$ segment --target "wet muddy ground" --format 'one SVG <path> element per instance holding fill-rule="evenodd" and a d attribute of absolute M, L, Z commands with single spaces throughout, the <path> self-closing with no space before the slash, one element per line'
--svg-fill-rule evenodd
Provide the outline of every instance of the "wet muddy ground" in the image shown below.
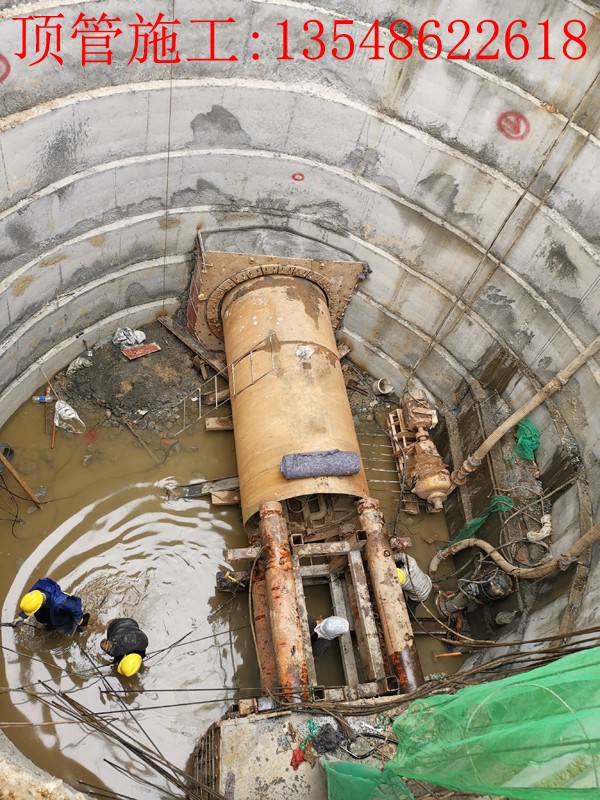
<path fill-rule="evenodd" d="M 203 379 L 192 363 L 193 353 L 158 321 L 143 328 L 146 338 L 143 344 L 156 343 L 161 349 L 157 352 L 129 361 L 122 353 L 120 348 L 110 343 L 102 344 L 92 350 L 91 367 L 79 369 L 68 375 L 62 372 L 54 385 L 59 393 L 71 404 L 91 404 L 95 407 L 109 411 L 112 426 L 117 426 L 120 420 L 130 420 L 141 430 L 155 431 L 164 437 L 169 430 L 179 429 L 180 412 L 178 406 L 180 400 L 196 389 Z"/>
<path fill-rule="evenodd" d="M 223 714 L 240 687 L 255 695 L 259 677 L 248 619 L 248 596 L 217 594 L 214 588 L 216 570 L 226 568 L 224 549 L 248 545 L 237 507 L 212 507 L 207 498 L 191 500 L 172 499 L 167 487 L 199 478 L 215 479 L 237 474 L 232 432 L 205 432 L 202 421 L 174 438 L 178 400 L 201 382 L 187 349 L 158 324 L 147 327 L 148 341 L 158 341 L 162 350 L 129 363 L 110 342 L 93 353 L 91 366 L 71 376 L 48 376 L 56 390 L 73 405 L 88 428 L 81 436 L 57 430 L 54 445 L 44 406 L 26 402 L 0 434 L 15 450 L 13 465 L 46 503 L 39 511 L 8 474 L 0 475 L 2 622 L 14 619 L 20 597 L 39 576 L 52 576 L 66 591 L 80 595 L 91 618 L 87 631 L 68 638 L 27 625 L 1 629 L 0 716 L 5 732 L 32 761 L 80 789 L 91 783 L 134 798 L 163 798 L 162 780 L 131 760 L 128 753 L 67 719 L 48 704 L 51 690 L 62 690 L 147 745 L 151 740 L 166 758 L 184 769 L 198 736 Z M 372 491 L 390 524 L 395 517 L 398 487 L 385 428 L 388 407 L 368 393 L 351 392 L 361 449 Z M 134 616 L 150 638 L 149 656 L 138 676 L 127 682 L 115 673 L 99 646 L 108 622 L 116 616 Z M 415 557 L 425 567 L 446 534 L 442 516 L 399 516 L 398 534 L 413 536 Z M 459 658 L 433 662 L 431 650 L 443 651 L 443 645 L 422 635 L 417 642 L 426 673 L 455 671 Z M 320 681 L 330 686 L 342 682 L 338 662 L 320 665 Z M 328 613 L 326 596 L 316 591 L 309 600 L 312 613 Z M 130 419 L 154 457 L 121 422 Z M 107 697 L 107 685 L 127 692 L 120 701 Z"/>

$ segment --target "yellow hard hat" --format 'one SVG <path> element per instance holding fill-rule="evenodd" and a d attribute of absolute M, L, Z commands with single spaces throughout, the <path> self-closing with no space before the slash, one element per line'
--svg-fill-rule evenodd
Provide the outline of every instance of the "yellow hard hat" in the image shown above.
<path fill-rule="evenodd" d="M 398 568 L 397 569 L 397 573 L 400 584 L 403 585 L 406 581 L 406 574 L 402 569 Z"/>
<path fill-rule="evenodd" d="M 125 656 L 121 659 L 118 665 L 117 671 L 121 674 L 127 677 L 131 677 L 137 673 L 142 663 L 142 658 L 138 653 L 133 653 Z"/>
<path fill-rule="evenodd" d="M 41 591 L 37 590 L 34 590 L 24 595 L 20 602 L 20 609 L 28 616 L 32 615 L 40 609 L 44 603 L 45 597 Z"/>

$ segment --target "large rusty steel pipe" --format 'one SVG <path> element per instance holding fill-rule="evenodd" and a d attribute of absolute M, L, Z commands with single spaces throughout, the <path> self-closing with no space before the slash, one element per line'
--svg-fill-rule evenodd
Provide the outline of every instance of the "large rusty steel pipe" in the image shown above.
<path fill-rule="evenodd" d="M 276 501 L 268 501 L 261 504 L 259 511 L 259 525 L 265 574 L 266 601 L 269 608 L 270 622 L 278 685 L 284 702 L 296 702 L 308 698 L 308 675 L 303 643 L 302 630 L 286 522 L 282 515 L 282 505 Z"/>
<path fill-rule="evenodd" d="M 358 499 L 370 495 L 362 463 L 358 474 L 285 479 L 280 469 L 282 457 L 287 454 L 334 450 L 360 452 L 325 295 L 319 286 L 304 278 L 279 275 L 270 275 L 245 281 L 225 294 L 221 307 L 224 340 L 228 364 L 234 364 L 235 378 L 231 401 L 243 521 L 255 520 L 260 504 L 266 500 L 282 500 L 303 495 L 322 494 L 347 495 Z M 272 335 L 271 344 L 256 346 Z M 246 355 L 255 346 L 252 357 Z"/>
<path fill-rule="evenodd" d="M 395 674 L 398 679 L 401 691 L 406 693 L 414 690 L 425 681 L 416 649 L 412 629 L 404 596 L 397 574 L 397 570 L 380 511 L 378 501 L 372 498 L 368 498 L 358 501 L 358 511 L 360 524 L 367 534 L 365 549 L 368 568 L 371 579 L 372 592 L 376 602 L 387 651 Z"/>

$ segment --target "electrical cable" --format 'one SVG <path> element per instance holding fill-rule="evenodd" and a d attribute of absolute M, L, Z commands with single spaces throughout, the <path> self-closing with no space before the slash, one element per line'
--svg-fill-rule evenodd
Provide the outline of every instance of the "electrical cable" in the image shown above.
<path fill-rule="evenodd" d="M 0 473 L 0 478 L 1 478 L 3 487 L 6 491 L 14 504 L 14 512 L 11 512 L 9 508 L 4 508 L 7 512 L 14 515 L 12 520 L 6 520 L 12 522 L 11 529 L 11 535 L 18 540 L 22 540 L 22 537 L 17 536 L 15 532 L 15 525 L 18 523 L 23 525 L 23 519 L 18 514 L 18 504 L 15 498 L 15 494 L 8 486 L 5 479 L 4 474 Z"/>
<path fill-rule="evenodd" d="M 146 662 L 157 655 L 162 653 L 167 652 L 183 643 L 183 640 L 193 633 L 193 629 L 181 637 L 172 644 L 164 648 L 152 652 L 145 657 Z M 190 645 L 190 642 L 185 643 Z M 193 640 L 196 641 L 201 641 L 199 640 Z"/>
<path fill-rule="evenodd" d="M 171 650 L 184 644 L 188 645 L 214 638 L 217 636 L 228 634 L 230 630 L 228 629 L 222 631 L 214 632 L 205 636 L 196 639 L 183 642 L 183 640 L 194 631 L 189 632 L 172 644 L 159 650 L 151 652 L 150 654 L 146 656 L 145 661 L 147 661 L 154 656 Z M 249 628 L 249 624 L 245 625 L 231 629 L 232 633 Z"/>
<path fill-rule="evenodd" d="M 578 478 L 574 477 L 563 484 L 547 493 L 539 496 L 529 503 L 520 507 L 512 512 L 509 517 L 501 523 L 501 529 L 505 527 L 510 520 L 530 507 L 538 502 L 542 502 L 576 482 Z"/>
<path fill-rule="evenodd" d="M 16 650 L 5 645 L 0 644 L 0 649 L 8 651 L 21 657 L 41 663 L 53 669 L 56 669 L 63 673 L 77 677 L 88 677 L 88 674 L 80 674 L 69 669 L 47 661 L 38 657 Z M 9 688 L 8 691 L 17 691 L 17 689 Z M 40 683 L 39 681 L 35 683 Z M 30 684 L 35 685 L 37 684 Z"/>
<path fill-rule="evenodd" d="M 224 698 L 216 698 L 209 700 L 200 700 L 177 703 L 156 705 L 122 709 L 117 709 L 110 711 L 98 711 L 93 713 L 99 717 L 110 716 L 114 714 L 119 714 L 159 710 L 162 709 L 183 707 L 201 705 L 212 705 L 227 701 L 234 700 L 235 698 L 226 697 Z"/>

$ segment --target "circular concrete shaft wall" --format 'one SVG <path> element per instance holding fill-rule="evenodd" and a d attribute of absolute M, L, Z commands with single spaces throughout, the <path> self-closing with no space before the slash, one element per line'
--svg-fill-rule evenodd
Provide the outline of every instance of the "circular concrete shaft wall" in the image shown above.
<path fill-rule="evenodd" d="M 119 323 L 135 325 L 174 307 L 187 285 L 195 232 L 201 227 L 207 248 L 288 256 L 365 260 L 373 271 L 354 296 L 343 322 L 354 360 L 401 391 L 407 379 L 416 377 L 449 413 L 465 387 L 481 398 L 496 390 L 515 409 L 599 334 L 600 112 L 600 4 L 595 0 L 558 0 L 521 3 L 464 2 L 399 0 L 329 0 L 317 6 L 285 0 L 222 0 L 203 3 L 201 15 L 194 0 L 173 0 L 160 9 L 152 2 L 40 2 L 5 5 L 0 21 L 0 329 L 0 411 L 4 420 L 42 382 L 38 362 L 50 373 L 82 351 L 81 338 L 92 343 Z M 543 435 L 538 460 L 543 471 L 561 442 L 579 453 L 579 479 L 590 486 L 590 506 L 563 503 L 560 532 L 600 513 L 600 365 L 595 358 L 552 401 L 533 415 Z M 141 35 L 161 10 L 165 16 L 155 29 L 157 49 Z M 80 15 L 97 20 L 98 38 L 86 40 Z M 580 622 L 596 617 L 592 595 L 584 602 Z M 374 21 L 379 19 L 380 53 L 367 45 L 377 45 Z M 45 25 L 36 51 L 35 25 Z M 494 365 L 505 366 L 500 383 Z"/>

